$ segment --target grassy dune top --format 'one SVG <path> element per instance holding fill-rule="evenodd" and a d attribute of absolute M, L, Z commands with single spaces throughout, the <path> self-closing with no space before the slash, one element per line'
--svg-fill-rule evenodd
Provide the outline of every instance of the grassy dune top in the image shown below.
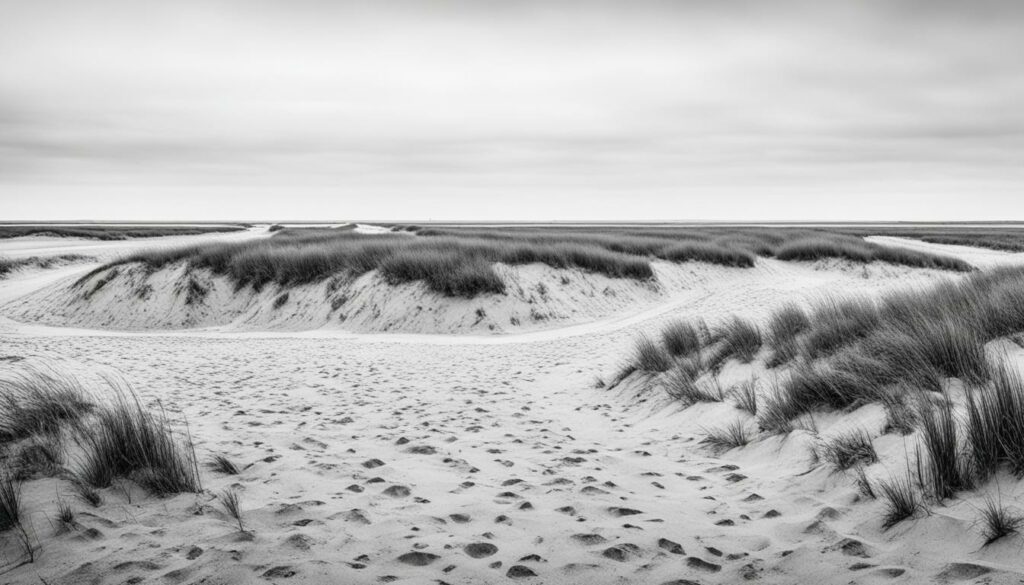
<path fill-rule="evenodd" d="M 826 298 L 807 308 L 792 304 L 780 308 L 762 324 L 736 316 L 709 326 L 703 320 L 667 322 L 658 338 L 643 335 L 613 385 L 638 374 L 688 406 L 700 402 L 723 402 L 730 396 L 758 430 L 743 422 L 709 432 L 706 442 L 716 448 L 732 449 L 771 435 L 786 435 L 804 427 L 817 437 L 813 415 L 824 412 L 849 411 L 870 403 L 880 403 L 885 411 L 884 433 L 916 436 L 918 446 L 905 466 L 914 476 L 871 484 L 862 470 L 877 461 L 872 435 L 863 430 L 818 440 L 816 454 L 842 471 L 857 467 L 859 490 L 873 499 L 876 488 L 889 506 L 883 526 L 888 527 L 913 516 L 928 500 L 935 504 L 988 482 L 1000 469 L 1024 478 L 1024 382 L 1016 362 L 987 353 L 985 344 L 1005 337 L 1020 345 L 1024 324 L 1024 267 L 1009 267 L 973 274 L 964 279 L 939 283 L 932 287 L 894 292 L 878 297 Z M 745 363 L 760 360 L 768 376 L 725 390 L 717 376 L 730 359 Z M 957 403 L 949 380 L 958 380 L 964 397 Z M 990 523 L 990 541 L 1001 535 Z"/>
<path fill-rule="evenodd" d="M 473 297 L 480 294 L 504 292 L 504 283 L 492 267 L 497 262 L 513 265 L 540 263 L 556 268 L 575 268 L 615 278 L 653 279 L 652 258 L 673 262 L 695 261 L 734 267 L 753 267 L 757 256 L 773 256 L 785 260 L 810 260 L 828 257 L 845 258 L 862 263 L 877 260 L 912 266 L 967 271 L 972 267 L 957 259 L 871 244 L 858 237 L 816 230 L 663 228 L 619 229 L 528 228 L 514 229 L 422 229 L 412 226 L 395 228 L 393 234 L 367 235 L 344 229 L 312 228 L 283 228 L 267 239 L 234 243 L 206 244 L 175 249 L 140 251 L 103 266 L 98 271 L 122 264 L 143 263 L 153 270 L 180 261 L 227 276 L 239 287 L 249 285 L 258 289 L 272 282 L 285 285 L 316 282 L 340 274 L 358 275 L 377 269 L 390 284 L 424 281 L 430 289 L 447 296 Z"/>
<path fill-rule="evenodd" d="M 34 235 L 87 238 L 101 240 L 121 240 L 133 238 L 192 235 L 238 231 L 246 228 L 241 225 L 183 225 L 179 226 L 163 225 L 120 225 L 116 224 L 100 225 L 85 224 L 81 225 L 48 225 L 44 224 L 32 225 L 8 225 L 0 226 L 0 238 L 10 238 Z"/>

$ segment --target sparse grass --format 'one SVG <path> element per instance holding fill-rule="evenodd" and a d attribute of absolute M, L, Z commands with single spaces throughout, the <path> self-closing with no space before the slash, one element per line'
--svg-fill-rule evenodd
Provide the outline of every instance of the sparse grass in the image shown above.
<path fill-rule="evenodd" d="M 30 268 L 36 268 L 47 269 L 53 267 L 96 260 L 89 256 L 74 254 L 64 254 L 62 255 L 41 257 L 37 256 L 26 258 L 11 259 L 11 258 L 0 257 L 0 278 L 4 277 L 11 272 L 19 269 Z"/>
<path fill-rule="evenodd" d="M 757 380 L 753 376 L 750 380 L 739 384 L 734 387 L 733 394 L 736 400 L 736 407 L 756 417 L 758 413 Z"/>
<path fill-rule="evenodd" d="M 60 534 L 74 529 L 77 525 L 75 512 L 72 506 L 65 500 L 61 498 L 57 502 L 57 511 L 55 519 L 57 523 L 56 530 Z"/>
<path fill-rule="evenodd" d="M 693 360 L 681 360 L 666 375 L 662 381 L 664 389 L 669 396 L 687 406 L 700 402 L 720 402 L 724 400 L 724 393 L 717 379 L 713 378 L 713 388 L 707 388 L 698 382 L 700 375 L 699 367 L 693 365 Z"/>
<path fill-rule="evenodd" d="M 230 475 L 235 475 L 239 474 L 239 470 L 233 462 L 224 455 L 217 454 L 212 457 L 209 463 L 210 469 L 219 473 Z"/>
<path fill-rule="evenodd" d="M 287 303 L 289 299 L 289 293 L 285 292 L 277 297 L 272 304 L 272 308 L 275 310 L 279 309 Z"/>
<path fill-rule="evenodd" d="M 869 478 L 868 478 L 865 465 L 856 465 L 854 468 L 854 481 L 859 494 L 870 499 L 876 499 L 877 495 Z"/>
<path fill-rule="evenodd" d="M 688 356 L 700 351 L 706 341 L 702 335 L 702 327 L 693 323 L 678 321 L 672 321 L 665 325 L 661 332 L 662 344 L 671 356 Z"/>
<path fill-rule="evenodd" d="M 749 444 L 752 438 L 745 424 L 742 420 L 735 420 L 722 428 L 704 430 L 705 436 L 701 442 L 715 450 L 724 451 L 743 446 Z"/>
<path fill-rule="evenodd" d="M 670 357 L 661 346 L 645 334 L 641 334 L 635 341 L 633 364 L 635 364 L 637 370 L 648 373 L 659 373 L 667 371 L 672 365 L 672 361 Z"/>
<path fill-rule="evenodd" d="M 226 488 L 219 494 L 218 498 L 226 512 L 230 517 L 234 518 L 238 526 L 239 532 L 245 532 L 242 515 L 240 500 L 237 490 Z"/>
<path fill-rule="evenodd" d="M 886 530 L 905 520 L 913 517 L 923 506 L 914 488 L 909 473 L 903 477 L 880 481 L 877 485 L 878 491 L 885 503 L 882 527 Z"/>
<path fill-rule="evenodd" d="M 865 430 L 858 429 L 833 436 L 824 440 L 819 447 L 821 457 L 839 471 L 844 471 L 856 465 L 867 465 L 878 461 L 878 457 L 873 445 L 871 438 Z"/>
<path fill-rule="evenodd" d="M 980 512 L 980 519 L 982 523 L 982 534 L 985 547 L 1005 537 L 1019 533 L 1020 528 L 1024 525 L 1024 516 L 1005 507 L 1001 502 L 989 496 Z"/>
<path fill-rule="evenodd" d="M 771 390 L 762 395 L 758 412 L 758 425 L 762 430 L 776 434 L 789 434 L 794 428 L 792 422 L 805 412 L 804 407 L 797 403 L 793 402 L 783 390 L 777 379 L 772 379 Z"/>
<path fill-rule="evenodd" d="M 72 484 L 73 487 L 78 498 L 83 502 L 95 508 L 103 504 L 103 497 L 97 489 L 79 480 L 75 479 Z"/>
<path fill-rule="evenodd" d="M 116 388 L 111 404 L 98 408 L 88 432 L 78 435 L 85 451 L 76 474 L 80 482 L 98 488 L 109 487 L 115 478 L 130 478 L 153 493 L 159 495 L 200 491 L 199 473 L 190 439 L 179 441 L 171 429 L 163 409 L 153 412 L 145 408 L 130 388 Z"/>

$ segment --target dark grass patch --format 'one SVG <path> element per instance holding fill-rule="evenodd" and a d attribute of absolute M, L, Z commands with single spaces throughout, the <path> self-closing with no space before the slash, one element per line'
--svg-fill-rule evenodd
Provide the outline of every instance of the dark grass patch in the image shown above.
<path fill-rule="evenodd" d="M 665 325 L 661 332 L 661 339 L 663 345 L 671 356 L 687 356 L 700 351 L 706 341 L 702 334 L 703 328 L 693 323 L 681 321 L 672 321 Z"/>
<path fill-rule="evenodd" d="M 833 436 L 822 441 L 819 450 L 820 456 L 837 470 L 844 471 L 856 465 L 867 465 L 879 461 L 870 437 L 864 429 L 858 429 Z"/>
<path fill-rule="evenodd" d="M 637 370 L 648 373 L 659 373 L 667 371 L 673 363 L 670 357 L 661 346 L 645 334 L 641 334 L 635 341 L 633 362 Z"/>
<path fill-rule="evenodd" d="M 720 340 L 719 345 L 710 361 L 713 368 L 731 358 L 735 358 L 744 363 L 749 363 L 755 358 L 762 345 L 763 340 L 759 327 L 750 321 L 735 316 L 717 327 L 713 337 Z"/>
<path fill-rule="evenodd" d="M 923 509 L 923 505 L 919 498 L 908 473 L 905 477 L 897 478 L 892 478 L 878 482 L 877 487 L 877 492 L 885 504 L 882 526 L 884 530 L 888 530 L 903 521 L 914 517 L 917 512 Z"/>
<path fill-rule="evenodd" d="M 101 240 L 120 240 L 132 238 L 143 238 L 169 236 L 194 235 L 209 233 L 234 232 L 246 229 L 245 225 L 199 225 L 195 226 L 135 225 L 119 225 L 115 224 L 99 225 L 76 225 L 68 226 L 39 224 L 29 225 L 18 225 L 0 226 L 0 238 L 8 238 L 38 235 L 85 238 Z"/>
<path fill-rule="evenodd" d="M 767 327 L 766 343 L 772 351 L 772 355 L 769 361 L 769 367 L 775 367 L 787 363 L 795 357 L 799 351 L 798 336 L 810 328 L 811 322 L 806 312 L 799 306 L 794 303 L 790 303 L 783 306 L 770 317 Z"/>
<path fill-rule="evenodd" d="M 736 420 L 720 428 L 704 430 L 705 436 L 700 442 L 718 451 L 724 451 L 744 446 L 750 443 L 752 438 L 743 421 Z"/>
<path fill-rule="evenodd" d="M 975 474 L 981 480 L 989 478 L 1000 466 L 1005 465 L 1018 477 L 1024 477 L 1024 382 L 1019 371 L 1001 362 L 992 366 L 992 382 L 990 388 L 980 387 L 968 389 L 966 393 L 966 422 L 965 431 Z"/>
<path fill-rule="evenodd" d="M 22 503 L 21 499 L 22 487 L 22 480 L 5 468 L 0 467 L 0 533 L 19 526 L 22 518 Z"/>
<path fill-rule="evenodd" d="M 198 468 L 190 437 L 181 441 L 171 429 L 167 417 L 162 408 L 154 411 L 145 408 L 131 389 L 115 388 L 114 397 L 110 403 L 96 409 L 87 432 L 79 433 L 78 439 L 84 450 L 76 475 L 81 483 L 97 488 L 109 487 L 116 478 L 129 478 L 158 496 L 186 492 L 198 492 L 201 487 Z"/>
<path fill-rule="evenodd" d="M 0 443 L 28 438 L 33 436 L 58 433 L 64 426 L 73 426 L 93 408 L 92 400 L 76 378 L 54 370 L 37 367 L 27 367 L 17 372 L 12 372 L 0 379 Z"/>
<path fill-rule="evenodd" d="M 1019 533 L 1020 528 L 1024 525 L 1024 517 L 1004 506 L 1002 502 L 987 496 L 984 507 L 980 511 L 980 519 L 985 547 L 1003 538 Z"/>
<path fill-rule="evenodd" d="M 928 494 L 940 501 L 951 497 L 957 492 L 973 487 L 971 464 L 966 451 L 962 450 L 958 438 L 957 423 L 952 404 L 947 398 L 934 402 L 928 399 L 921 399 L 919 412 L 921 440 L 916 453 L 918 480 Z"/>

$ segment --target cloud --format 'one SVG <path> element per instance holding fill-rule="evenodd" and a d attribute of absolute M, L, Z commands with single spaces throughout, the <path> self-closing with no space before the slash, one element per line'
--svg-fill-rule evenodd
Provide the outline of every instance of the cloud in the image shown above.
<path fill-rule="evenodd" d="M 227 193 L 232 189 L 291 187 L 315 200 L 323 189 L 439 202 L 466 213 L 466 197 L 510 192 L 573 201 L 611 193 L 664 205 L 668 193 L 715 193 L 740 201 L 807 193 L 889 193 L 889 205 L 924 195 L 988 193 L 997 199 L 1021 191 L 1024 148 L 1024 77 L 1021 3 L 924 1 L 812 2 L 408 2 L 246 1 L 151 3 L 101 1 L 89 4 L 43 0 L 0 7 L 0 197 L 15 197 L 27 187 L 52 193 L 130 185 L 142 196 L 169 187 Z"/>

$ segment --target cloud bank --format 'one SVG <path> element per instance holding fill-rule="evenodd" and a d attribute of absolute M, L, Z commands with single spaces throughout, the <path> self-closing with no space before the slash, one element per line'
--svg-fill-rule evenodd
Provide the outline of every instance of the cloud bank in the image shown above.
<path fill-rule="evenodd" d="M 0 191 L 6 219 L 41 218 L 182 219 L 355 217 L 461 219 L 1024 219 L 1024 46 L 1022 2 L 871 1 L 859 2 L 604 2 L 388 1 L 57 2 L 0 3 Z"/>

